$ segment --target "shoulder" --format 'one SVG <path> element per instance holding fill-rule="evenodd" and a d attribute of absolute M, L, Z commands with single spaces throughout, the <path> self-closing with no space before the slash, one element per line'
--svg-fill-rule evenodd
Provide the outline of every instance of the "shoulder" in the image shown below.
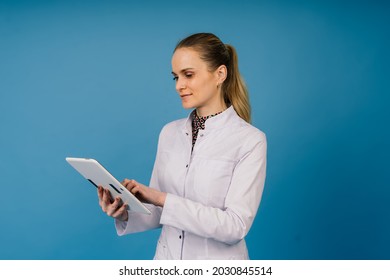
<path fill-rule="evenodd" d="M 232 129 L 232 134 L 236 135 L 236 137 L 242 140 L 244 145 L 244 143 L 251 145 L 255 145 L 259 143 L 266 143 L 266 134 L 262 131 L 256 127 L 240 118 L 241 117 L 237 116 L 234 121 L 232 126 L 230 126 L 231 131 Z"/>
<path fill-rule="evenodd" d="M 182 119 L 176 120 L 168 123 L 164 125 L 162 129 L 161 128 L 160 136 L 162 135 L 174 133 L 181 131 L 185 126 L 187 119 L 188 118 L 184 118 Z"/>
<path fill-rule="evenodd" d="M 187 118 L 183 118 L 183 119 L 176 120 L 168 123 L 164 125 L 160 132 L 159 137 L 159 145 L 170 145 L 174 139 L 178 139 L 180 134 L 185 133 L 184 130 L 186 124 Z"/>
<path fill-rule="evenodd" d="M 252 158 L 256 158 L 260 160 L 266 157 L 267 151 L 267 141 L 266 134 L 262 131 L 256 127 L 249 123 L 248 123 L 240 118 L 240 121 L 236 125 L 236 140 L 238 144 L 238 151 L 237 155 L 240 160 L 247 157 L 248 155 L 252 155 Z"/>

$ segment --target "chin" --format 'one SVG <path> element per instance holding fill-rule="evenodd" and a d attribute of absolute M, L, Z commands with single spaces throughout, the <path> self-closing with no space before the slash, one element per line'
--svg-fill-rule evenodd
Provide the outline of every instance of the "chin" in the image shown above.
<path fill-rule="evenodd" d="M 184 103 L 183 101 L 182 106 L 184 109 L 191 109 L 196 107 L 194 105 L 189 103 Z"/>

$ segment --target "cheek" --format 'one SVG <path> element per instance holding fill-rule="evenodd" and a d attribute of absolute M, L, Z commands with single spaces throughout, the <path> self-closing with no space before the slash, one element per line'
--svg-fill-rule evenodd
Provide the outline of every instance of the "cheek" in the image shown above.
<path fill-rule="evenodd" d="M 201 80 L 196 81 L 196 83 L 194 83 L 194 85 L 195 87 L 203 92 L 209 92 L 211 88 L 210 86 L 211 84 L 209 80 L 205 79 L 201 79 Z"/>
<path fill-rule="evenodd" d="M 194 79 L 190 79 L 192 80 L 188 80 L 186 86 L 189 91 L 193 94 L 197 95 L 201 94 L 203 90 L 202 88 L 202 84 L 198 81 Z"/>
<path fill-rule="evenodd" d="M 190 89 L 196 94 L 198 95 L 205 96 L 213 95 L 216 91 L 216 87 L 212 86 L 214 85 L 213 80 L 208 77 L 198 77 L 188 81 L 187 86 Z"/>
<path fill-rule="evenodd" d="M 207 81 L 203 83 L 202 88 L 203 93 L 208 96 L 211 96 L 217 93 L 217 89 L 211 81 Z"/>

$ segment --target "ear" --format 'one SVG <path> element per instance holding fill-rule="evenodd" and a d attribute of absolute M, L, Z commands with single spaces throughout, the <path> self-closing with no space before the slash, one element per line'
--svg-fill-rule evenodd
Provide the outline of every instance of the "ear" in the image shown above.
<path fill-rule="evenodd" d="M 217 81 L 219 85 L 223 83 L 226 80 L 227 76 L 227 67 L 224 65 L 219 66 L 216 70 L 217 80 Z"/>

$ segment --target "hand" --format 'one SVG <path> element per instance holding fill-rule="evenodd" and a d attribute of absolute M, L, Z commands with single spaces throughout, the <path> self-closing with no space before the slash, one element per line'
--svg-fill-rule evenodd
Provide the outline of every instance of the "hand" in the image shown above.
<path fill-rule="evenodd" d="M 155 204 L 153 205 L 163 207 L 165 202 L 166 197 L 166 193 L 164 193 L 152 188 L 150 188 L 133 180 L 125 179 L 122 183 L 127 189 L 139 199 L 143 202 L 148 203 Z"/>
<path fill-rule="evenodd" d="M 104 189 L 102 186 L 98 186 L 98 190 L 99 204 L 100 205 L 102 209 L 107 215 L 122 221 L 127 221 L 128 219 L 127 204 L 123 204 L 122 200 L 118 197 L 115 199 L 113 199 L 108 189 Z"/>

